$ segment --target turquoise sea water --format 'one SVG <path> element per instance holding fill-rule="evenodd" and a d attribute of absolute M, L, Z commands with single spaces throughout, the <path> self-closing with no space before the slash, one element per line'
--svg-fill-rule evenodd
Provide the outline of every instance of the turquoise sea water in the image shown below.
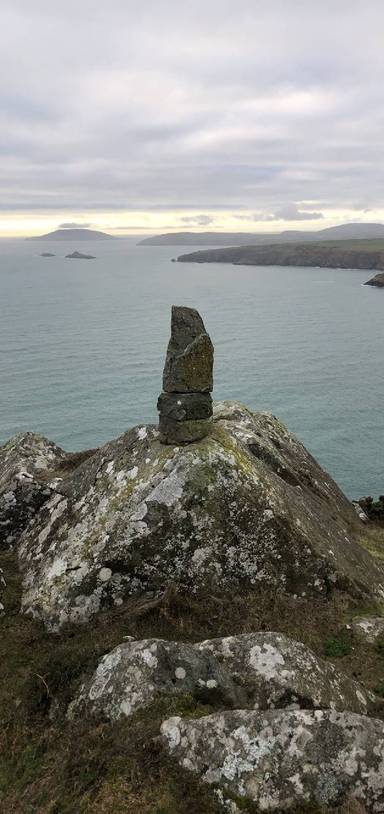
<path fill-rule="evenodd" d="M 383 362 L 384 326 L 384 291 L 361 286 L 371 274 L 355 270 L 336 270 L 240 267 L 221 265 L 178 264 L 169 262 L 178 250 L 171 247 L 139 247 L 129 238 L 109 242 L 73 244 L 0 240 L 0 444 L 20 430 L 40 431 L 70 451 L 99 445 L 138 422 L 155 422 L 172 303 L 191 305 L 200 309 L 215 346 L 215 398 L 239 399 L 254 409 L 269 409 L 285 421 L 351 497 L 384 492 L 384 393 Z M 64 255 L 76 249 L 98 256 L 94 261 L 66 260 Z M 42 251 L 54 251 L 58 256 L 46 259 L 39 256 Z"/>

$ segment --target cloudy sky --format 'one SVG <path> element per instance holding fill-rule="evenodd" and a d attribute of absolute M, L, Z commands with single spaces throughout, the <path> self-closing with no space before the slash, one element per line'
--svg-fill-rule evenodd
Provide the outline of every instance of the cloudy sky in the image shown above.
<path fill-rule="evenodd" d="M 33 234 L 65 224 L 88 224 L 120 234 L 197 229 L 277 231 L 286 228 L 319 228 L 345 221 L 384 221 L 384 164 L 383 160 L 384 88 L 384 3 L 380 0 L 198 0 L 64 0 L 1 0 L 0 15 L 0 235 Z"/>

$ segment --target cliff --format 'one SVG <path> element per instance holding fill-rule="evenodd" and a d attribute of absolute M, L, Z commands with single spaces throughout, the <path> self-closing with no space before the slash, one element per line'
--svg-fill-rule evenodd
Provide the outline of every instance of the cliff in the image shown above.
<path fill-rule="evenodd" d="M 235 265 L 276 266 L 292 266 L 334 268 L 384 269 L 384 241 L 337 241 L 322 243 L 299 243 L 259 246 L 246 246 L 200 251 L 182 255 L 177 258 L 178 262 L 209 263 L 230 263 Z"/>

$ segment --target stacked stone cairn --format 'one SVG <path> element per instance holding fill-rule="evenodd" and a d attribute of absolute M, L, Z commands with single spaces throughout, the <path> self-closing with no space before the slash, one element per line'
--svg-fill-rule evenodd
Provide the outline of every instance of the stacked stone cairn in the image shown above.
<path fill-rule="evenodd" d="M 195 309 L 177 306 L 172 306 L 171 337 L 168 345 L 163 376 L 163 391 L 159 397 L 157 406 L 159 413 L 159 426 L 161 441 L 165 444 L 185 444 L 200 440 L 208 434 L 212 412 L 213 366 L 213 346 L 200 315 Z"/>

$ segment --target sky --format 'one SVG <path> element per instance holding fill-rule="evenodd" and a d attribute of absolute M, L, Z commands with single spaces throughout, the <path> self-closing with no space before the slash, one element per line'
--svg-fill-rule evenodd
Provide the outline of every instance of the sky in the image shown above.
<path fill-rule="evenodd" d="M 169 231 L 280 231 L 287 228 L 318 229 L 348 221 L 384 222 L 383 126 L 384 122 L 384 3 L 380 0 L 202 0 L 108 0 L 0 0 L 0 237 L 38 234 L 68 224 L 103 229 L 114 234 L 147 234 Z"/>

